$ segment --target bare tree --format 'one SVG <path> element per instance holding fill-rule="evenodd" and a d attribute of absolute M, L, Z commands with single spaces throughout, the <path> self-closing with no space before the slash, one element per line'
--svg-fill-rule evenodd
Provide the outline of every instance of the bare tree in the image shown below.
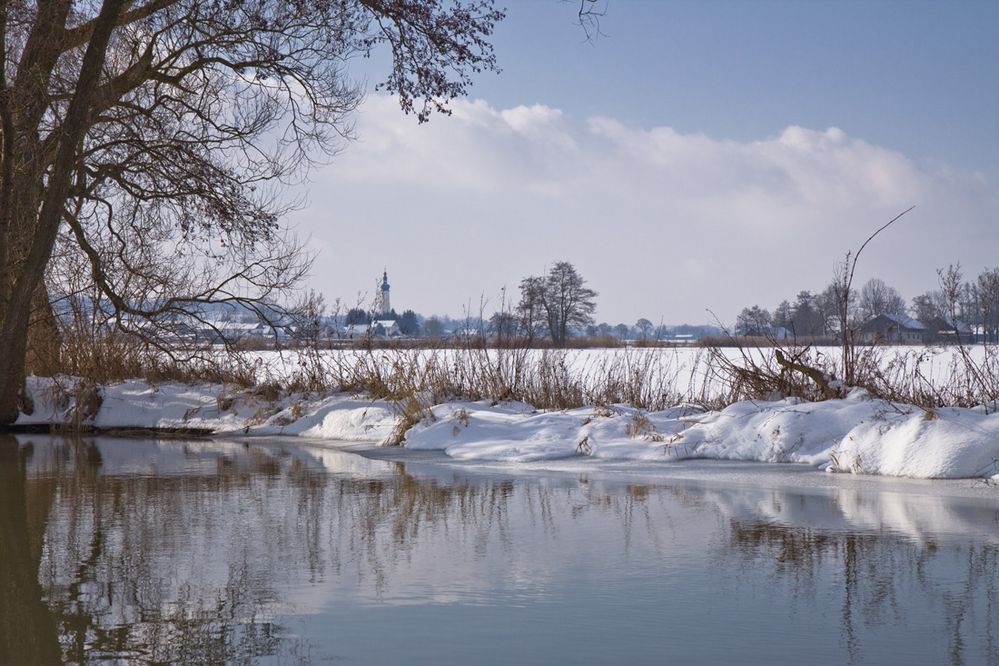
<path fill-rule="evenodd" d="M 570 262 L 557 262 L 545 277 L 534 276 L 523 279 L 520 284 L 521 297 L 516 310 L 529 344 L 537 336 L 546 331 L 554 344 L 563 348 L 572 327 L 583 327 L 593 323 L 592 315 L 595 310 L 595 298 L 598 294 L 585 286 L 585 281 Z"/>
<path fill-rule="evenodd" d="M 531 276 L 521 280 L 520 285 L 521 296 L 516 309 L 520 327 L 527 340 L 529 346 L 538 335 L 543 335 L 546 323 L 545 306 L 545 281 L 543 277 Z"/>
<path fill-rule="evenodd" d="M 839 330 L 839 305 L 837 297 L 837 290 L 835 284 L 829 284 L 826 289 L 815 297 L 815 305 L 822 321 L 822 333 L 825 335 L 831 335 L 838 334 Z M 856 299 L 854 295 L 848 305 L 848 316 L 852 322 L 856 308 Z"/>
<path fill-rule="evenodd" d="M 555 346 L 564 347 L 571 328 L 575 326 L 583 326 L 593 322 L 596 292 L 586 287 L 584 279 L 571 263 L 562 261 L 555 264 L 544 279 L 544 307 L 550 336 Z"/>
<path fill-rule="evenodd" d="M 864 322 L 880 315 L 906 315 L 905 301 L 897 291 L 879 278 L 871 278 L 861 288 L 859 300 L 859 307 L 861 316 Z"/>
<path fill-rule="evenodd" d="M 654 328 L 654 324 L 649 320 L 645 318 L 641 318 L 636 322 L 635 327 L 639 334 L 639 338 L 645 339 L 649 338 Z"/>
<path fill-rule="evenodd" d="M 963 280 L 963 272 L 959 263 L 949 265 L 946 269 L 942 268 L 937 270 L 946 316 L 950 324 L 954 324 L 962 317 L 961 306 L 961 296 Z"/>
<path fill-rule="evenodd" d="M 424 322 L 423 333 L 425 337 L 433 339 L 438 339 L 443 337 L 446 333 L 443 321 L 438 316 L 432 316 Z"/>
<path fill-rule="evenodd" d="M 757 305 L 743 309 L 736 318 L 735 331 L 736 335 L 761 337 L 772 335 L 772 325 L 773 319 L 769 311 Z"/>
<path fill-rule="evenodd" d="M 983 333 L 983 341 L 996 342 L 999 338 L 999 267 L 984 271 L 977 278 L 977 287 L 978 305 Z"/>
<path fill-rule="evenodd" d="M 915 297 L 911 301 L 911 308 L 914 318 L 923 323 L 928 324 L 939 318 L 943 318 L 947 316 L 946 312 L 947 308 L 944 302 L 942 292 L 938 291 L 930 291 Z"/>
<path fill-rule="evenodd" d="M 361 88 L 346 75 L 347 60 L 386 43 L 392 54 L 391 72 L 379 87 L 398 96 L 402 108 L 424 122 L 434 110 L 447 113 L 447 101 L 465 93 L 472 73 L 496 68 L 488 37 L 503 14 L 488 0 L 302 0 L 290 3 L 273 0 L 130 0 L 18 2 L 0 0 L 0 344 L 0 425 L 15 419 L 26 370 L 28 342 L 53 327 L 46 277 L 57 286 L 60 274 L 50 263 L 57 244 L 65 246 L 61 256 L 82 256 L 100 299 L 109 303 L 119 321 L 151 321 L 153 328 L 206 304 L 221 301 L 257 304 L 294 283 L 306 266 L 294 240 L 280 233 L 279 220 L 287 208 L 278 195 L 280 185 L 301 176 L 305 167 L 336 152 L 350 133 L 349 117 L 361 99 Z"/>

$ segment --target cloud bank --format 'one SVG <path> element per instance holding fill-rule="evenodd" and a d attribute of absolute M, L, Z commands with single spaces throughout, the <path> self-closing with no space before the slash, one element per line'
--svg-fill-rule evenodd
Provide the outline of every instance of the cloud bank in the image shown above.
<path fill-rule="evenodd" d="M 632 324 L 639 316 L 670 323 L 710 321 L 709 309 L 729 323 L 741 307 L 757 303 L 769 308 L 803 289 L 822 290 L 846 252 L 857 247 L 873 230 L 913 203 L 918 207 L 866 250 L 857 279 L 878 275 L 910 297 L 935 286 L 935 268 L 959 261 L 971 272 L 999 263 L 999 200 L 983 176 L 940 164 L 928 164 L 832 128 L 820 130 L 791 126 L 758 141 L 740 142 L 678 132 L 668 127 L 635 128 L 607 116 L 578 120 L 544 104 L 497 110 L 484 101 L 458 101 L 450 118 L 439 117 L 422 127 L 400 113 L 394 99 L 374 95 L 364 104 L 357 121 L 357 140 L 312 178 L 308 205 L 293 221 L 321 253 L 311 282 L 329 297 L 364 301 L 374 295 L 375 278 L 387 267 L 393 287 L 393 306 L 431 313 L 478 312 L 481 297 L 488 299 L 487 314 L 498 304 L 503 286 L 513 296 L 520 279 L 562 259 L 573 262 L 599 293 L 597 319 Z"/>

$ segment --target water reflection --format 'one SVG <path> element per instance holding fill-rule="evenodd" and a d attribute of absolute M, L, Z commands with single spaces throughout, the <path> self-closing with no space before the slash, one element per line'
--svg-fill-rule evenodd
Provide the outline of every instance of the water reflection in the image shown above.
<path fill-rule="evenodd" d="M 0 564 L 4 572 L 0 576 L 0 663 L 57 663 L 59 656 L 59 645 L 55 624 L 43 601 L 38 579 L 41 545 L 48 505 L 51 501 L 51 493 L 44 488 L 32 488 L 30 508 L 25 479 L 25 464 L 32 451 L 30 447 L 20 448 L 14 438 L 0 436 Z"/>
<path fill-rule="evenodd" d="M 404 651 L 410 659 L 572 660 L 710 661 L 739 656 L 742 661 L 785 659 L 797 649 L 812 662 L 880 661 L 906 655 L 954 663 L 999 663 L 996 622 L 999 615 L 999 501 L 835 486 L 818 490 L 731 488 L 705 482 L 638 482 L 613 475 L 476 473 L 460 465 L 372 460 L 327 448 L 271 444 L 6 437 L 0 448 L 0 663 L 89 662 L 110 659 L 144 662 L 316 661 L 327 659 L 387 662 Z M 444 646 L 433 635 L 443 624 L 452 640 Z M 552 613 L 564 624 L 544 625 Z M 484 616 L 499 627 L 475 624 Z"/>
<path fill-rule="evenodd" d="M 952 663 L 976 662 L 965 658 L 966 644 L 983 640 L 983 645 L 977 646 L 992 664 L 999 662 L 999 652 L 995 643 L 999 610 L 997 606 L 999 550 L 994 544 L 919 543 L 891 534 L 853 534 L 825 533 L 809 528 L 732 520 L 731 525 L 731 546 L 746 562 L 756 566 L 769 563 L 771 584 L 787 586 L 792 597 L 814 599 L 823 593 L 824 574 L 834 576 L 839 588 L 831 591 L 839 596 L 839 629 L 851 663 L 859 661 L 862 654 L 861 624 L 867 632 L 882 626 L 904 624 L 909 614 L 923 610 L 907 607 L 914 591 L 920 592 L 941 615 L 940 619 L 948 642 L 948 660 Z"/>

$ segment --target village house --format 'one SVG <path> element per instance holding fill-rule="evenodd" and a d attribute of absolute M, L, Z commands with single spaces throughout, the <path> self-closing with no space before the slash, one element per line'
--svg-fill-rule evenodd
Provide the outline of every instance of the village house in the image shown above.
<path fill-rule="evenodd" d="M 937 317 L 925 323 L 930 333 L 930 340 L 937 343 L 944 344 L 966 344 L 974 341 L 974 333 L 972 327 L 967 323 L 960 321 L 954 321 L 947 317 Z"/>
<path fill-rule="evenodd" d="M 930 341 L 931 333 L 923 323 L 905 315 L 896 315 L 882 314 L 867 321 L 861 328 L 860 342 L 867 344 L 887 343 L 896 344 L 922 344 Z"/>

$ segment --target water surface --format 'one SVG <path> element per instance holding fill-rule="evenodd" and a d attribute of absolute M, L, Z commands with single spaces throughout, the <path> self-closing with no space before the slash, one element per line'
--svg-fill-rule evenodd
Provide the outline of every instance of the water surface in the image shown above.
<path fill-rule="evenodd" d="M 657 465 L 599 463 L 585 459 L 533 465 L 474 465 L 396 449 L 361 452 L 278 440 L 192 442 L 67 438 L 0 437 L 0 663 L 112 662 L 409 663 L 999 663 L 999 489 L 982 481 L 930 482 L 843 477 L 790 466 L 695 462 Z"/>

